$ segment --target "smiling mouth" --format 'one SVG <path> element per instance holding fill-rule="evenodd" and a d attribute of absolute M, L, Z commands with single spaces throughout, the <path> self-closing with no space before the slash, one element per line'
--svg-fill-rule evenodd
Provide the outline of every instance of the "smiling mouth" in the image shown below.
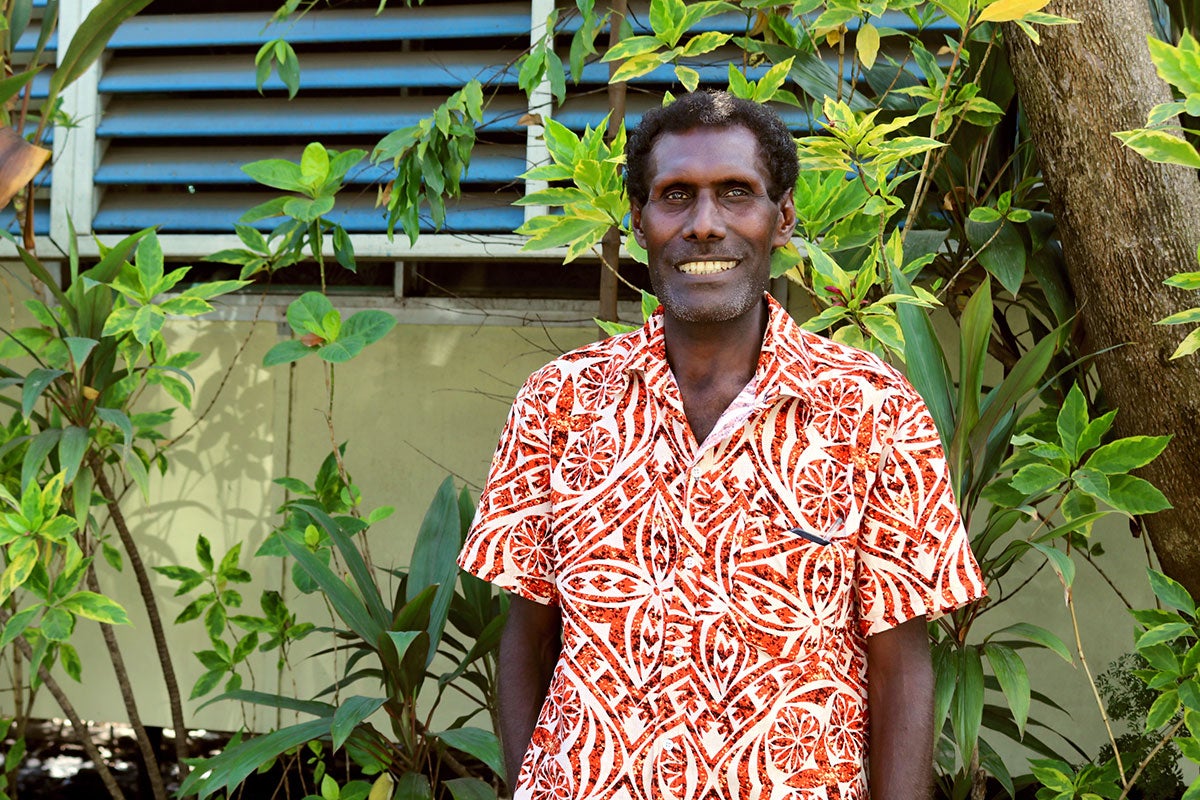
<path fill-rule="evenodd" d="M 707 260 L 705 261 L 697 261 L 685 262 L 677 265 L 677 269 L 685 274 L 694 275 L 703 275 L 714 274 L 729 270 L 736 266 L 738 262 L 734 260 Z"/>

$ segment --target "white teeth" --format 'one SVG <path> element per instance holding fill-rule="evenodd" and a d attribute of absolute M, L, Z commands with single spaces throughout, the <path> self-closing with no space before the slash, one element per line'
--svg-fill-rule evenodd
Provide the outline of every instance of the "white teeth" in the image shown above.
<path fill-rule="evenodd" d="M 678 270 L 686 274 L 696 275 L 715 274 L 733 268 L 738 263 L 735 261 L 698 261 L 694 262 L 689 262 L 678 265 Z"/>

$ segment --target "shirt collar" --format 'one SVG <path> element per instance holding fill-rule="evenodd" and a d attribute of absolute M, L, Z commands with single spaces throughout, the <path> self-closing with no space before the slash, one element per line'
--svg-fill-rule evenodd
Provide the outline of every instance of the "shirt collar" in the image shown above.
<path fill-rule="evenodd" d="M 757 393 L 762 400 L 770 401 L 780 394 L 803 398 L 807 396 L 813 371 L 807 335 L 770 294 L 766 294 L 769 317 L 756 373 Z M 660 305 L 642 327 L 629 335 L 629 345 L 619 357 L 620 369 L 627 373 L 640 372 L 648 378 L 668 369 L 663 322 L 663 310 Z"/>

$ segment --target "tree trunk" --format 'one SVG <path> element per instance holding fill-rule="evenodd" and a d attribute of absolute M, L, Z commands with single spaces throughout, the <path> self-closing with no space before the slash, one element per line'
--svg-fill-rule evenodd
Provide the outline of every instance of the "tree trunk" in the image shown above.
<path fill-rule="evenodd" d="M 1194 356 L 1170 362 L 1169 357 L 1190 326 L 1157 326 L 1153 322 L 1197 303 L 1197 295 L 1165 287 L 1161 281 L 1174 273 L 1197 270 L 1196 250 L 1200 237 L 1200 181 L 1195 170 L 1150 163 L 1120 144 L 1112 132 L 1143 126 L 1151 106 L 1171 100 L 1169 89 L 1156 73 L 1146 44 L 1152 25 L 1145 0 L 1056 0 L 1045 11 L 1078 20 L 1079 24 L 1041 29 L 1040 47 L 1010 23 L 1005 30 L 1014 76 L 1051 199 L 1088 352 L 1117 346 L 1097 359 L 1097 368 L 1107 405 L 1120 409 L 1115 426 L 1118 435 L 1171 434 L 1175 437 L 1163 455 L 1140 473 L 1165 493 L 1175 508 L 1146 518 L 1146 526 L 1163 569 L 1200 598 L 1200 437 L 1200 359 Z"/>

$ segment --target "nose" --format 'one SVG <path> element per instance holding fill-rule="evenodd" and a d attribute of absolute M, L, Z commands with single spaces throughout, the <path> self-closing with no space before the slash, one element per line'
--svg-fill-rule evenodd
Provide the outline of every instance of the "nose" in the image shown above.
<path fill-rule="evenodd" d="M 689 223 L 684 232 L 685 238 L 702 241 L 724 238 L 725 228 L 723 216 L 716 198 L 711 192 L 703 191 L 698 194 L 692 208 L 692 212 L 689 216 Z"/>

